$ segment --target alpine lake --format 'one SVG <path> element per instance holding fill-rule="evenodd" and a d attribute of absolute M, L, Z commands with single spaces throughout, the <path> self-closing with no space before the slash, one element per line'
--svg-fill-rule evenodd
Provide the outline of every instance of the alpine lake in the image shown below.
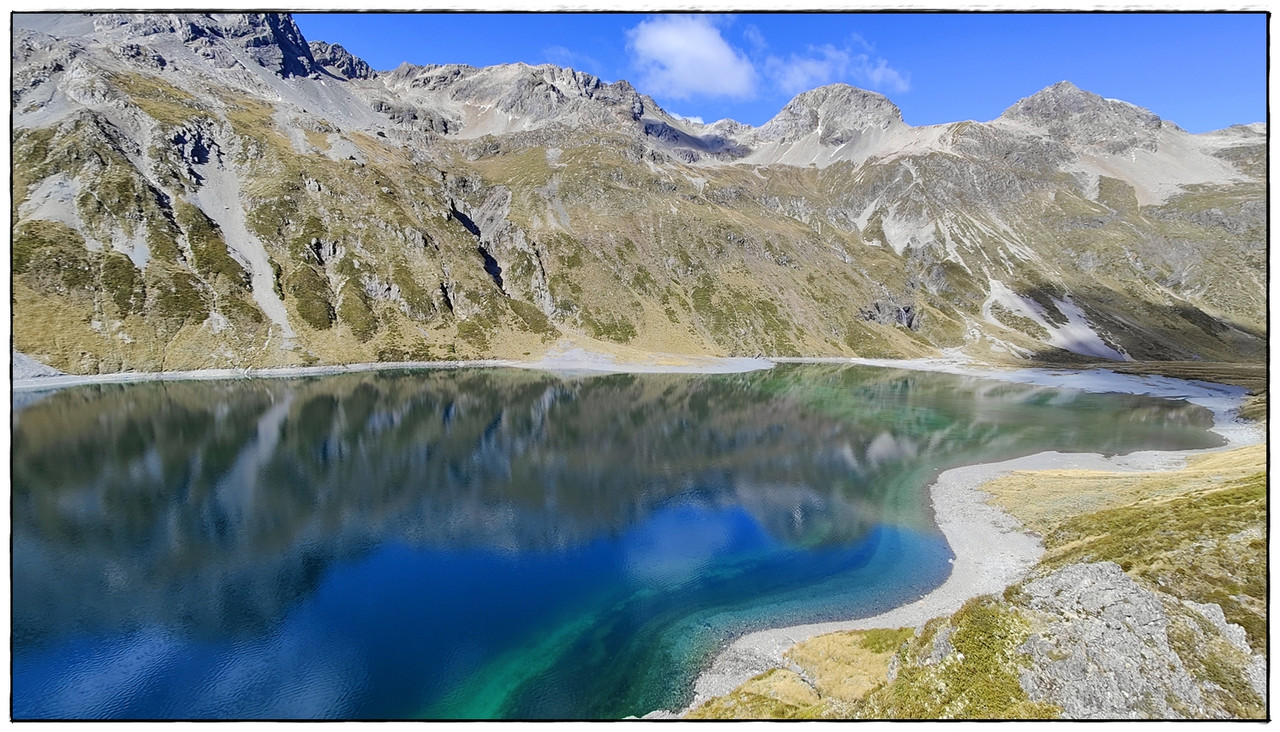
<path fill-rule="evenodd" d="M 945 581 L 953 556 L 931 513 L 929 485 L 941 470 L 1046 451 L 1118 453 L 1217 447 L 1210 411 L 1183 401 L 1045 388 L 967 377 L 848 365 L 783 364 L 766 371 L 717 375 L 660 374 L 569 376 L 514 369 L 406 370 L 310 377 L 92 385 L 15 396 L 12 424 L 12 714 L 15 719 L 615 719 L 688 704 L 696 676 L 730 639 L 763 628 L 872 615 L 913 601 Z"/>

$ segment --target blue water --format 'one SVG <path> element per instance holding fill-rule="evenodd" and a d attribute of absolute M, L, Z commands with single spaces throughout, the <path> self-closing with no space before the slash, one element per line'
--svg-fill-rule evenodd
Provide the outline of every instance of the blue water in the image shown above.
<path fill-rule="evenodd" d="M 15 409 L 13 488 L 13 716 L 17 719 L 361 719 L 618 718 L 686 704 L 696 674 L 729 639 L 758 628 L 869 615 L 912 601 L 945 580 L 952 554 L 934 526 L 925 486 L 944 467 L 1050 449 L 1120 451 L 1216 445 L 1205 410 L 1182 403 L 1011 386 L 951 377 L 843 367 L 781 367 L 769 373 L 718 377 L 604 377 L 570 380 L 525 373 L 466 371 L 344 376 L 283 381 L 102 386 L 65 390 Z"/>

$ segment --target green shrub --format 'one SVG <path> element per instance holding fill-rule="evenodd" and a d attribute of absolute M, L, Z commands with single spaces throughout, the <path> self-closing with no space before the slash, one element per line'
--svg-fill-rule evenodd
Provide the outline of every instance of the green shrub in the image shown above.
<path fill-rule="evenodd" d="M 73 290 L 90 291 L 96 287 L 97 279 L 95 272 L 97 256 L 87 250 L 83 238 L 76 232 L 60 222 L 34 220 L 24 222 L 14 229 L 12 240 L 13 274 L 28 275 L 28 280 L 36 290 L 66 293 Z"/>
<path fill-rule="evenodd" d="M 344 285 L 340 294 L 340 303 L 337 310 L 337 317 L 348 326 L 359 341 L 366 342 L 373 336 L 378 327 L 378 322 L 363 294 L 353 283 L 349 282 Z"/>
<path fill-rule="evenodd" d="M 140 273 L 128 257 L 118 252 L 112 251 L 105 254 L 102 259 L 101 281 L 105 292 L 113 301 L 123 316 L 142 311 L 145 302 L 145 287 Z"/>
<path fill-rule="evenodd" d="M 850 716 L 866 718 L 919 719 L 962 718 L 974 719 L 1041 719 L 1058 717 L 1061 711 L 1055 706 L 1030 701 L 1020 685 L 1017 676 L 1017 649 L 1026 639 L 1030 630 L 1017 611 L 1001 605 L 995 598 L 987 596 L 970 600 L 950 618 L 929 622 L 919 637 L 911 639 L 909 651 L 897 677 L 875 689 L 850 710 Z M 931 649 L 936 633 L 948 624 L 955 629 L 949 638 L 954 650 L 938 663 L 923 665 L 916 660 Z"/>
<path fill-rule="evenodd" d="M 637 334 L 634 324 L 624 316 L 618 316 L 597 318 L 588 310 L 584 306 L 580 314 L 582 322 L 590 331 L 593 337 L 620 343 L 626 343 L 633 339 Z"/>
<path fill-rule="evenodd" d="M 861 642 L 863 647 L 875 653 L 882 653 L 898 649 L 904 643 L 912 637 L 915 629 L 909 628 L 887 629 L 875 628 L 861 631 Z"/>
<path fill-rule="evenodd" d="M 409 307 L 410 315 L 423 320 L 430 318 L 434 310 L 434 306 L 430 292 L 421 286 L 410 269 L 402 264 L 395 264 L 391 272 L 391 280 L 399 288 L 401 296 Z"/>
<path fill-rule="evenodd" d="M 84 239 L 74 230 L 60 222 L 40 220 L 27 220 L 15 227 L 12 233 L 12 258 L 13 274 L 25 274 L 33 260 L 47 257 L 45 250 L 53 250 L 53 253 L 74 253 L 86 250 Z"/>
<path fill-rule="evenodd" d="M 232 323 L 242 327 L 253 329 L 265 321 L 264 315 L 255 303 L 249 301 L 242 297 L 234 295 L 226 295 L 219 300 L 219 307 L 222 312 Z"/>
<path fill-rule="evenodd" d="M 558 330 L 542 311 L 532 304 L 519 300 L 511 299 L 508 304 L 526 330 L 530 332 L 551 335 L 558 334 Z"/>
<path fill-rule="evenodd" d="M 284 291 L 295 300 L 295 309 L 300 317 L 311 327 L 317 330 L 325 330 L 331 327 L 335 317 L 334 309 L 331 301 L 328 281 L 309 264 L 301 264 L 296 266 L 284 283 Z"/>
<path fill-rule="evenodd" d="M 175 212 L 178 222 L 185 232 L 193 254 L 193 263 L 195 270 L 210 279 L 224 278 L 228 284 L 243 289 L 247 288 L 250 282 L 250 277 L 243 267 L 229 255 L 223 234 L 214 222 L 198 208 L 183 201 L 178 201 L 175 207 Z"/>
<path fill-rule="evenodd" d="M 190 322 L 203 322 L 209 315 L 209 307 L 200 289 L 199 282 L 193 275 L 180 271 L 171 271 L 152 289 L 155 293 L 155 310 L 161 317 Z"/>
<path fill-rule="evenodd" d="M 1265 541 L 1233 542 L 1220 540 L 1254 527 L 1266 526 L 1267 497 L 1266 472 L 1261 472 L 1217 490 L 1185 496 L 1155 504 L 1141 504 L 1085 514 L 1068 519 L 1045 537 L 1046 548 L 1052 552 L 1044 563 L 1052 568 L 1085 561 L 1115 561 L 1128 572 L 1180 598 L 1220 604 L 1228 621 L 1243 626 L 1253 648 L 1266 648 L 1267 620 L 1247 607 L 1254 603 L 1265 606 L 1267 560 Z M 1252 601 L 1240 602 L 1242 596 L 1252 597 Z"/>
<path fill-rule="evenodd" d="M 485 328 L 480 324 L 474 320 L 464 320 L 457 323 L 457 330 L 459 338 L 469 343 L 478 350 L 483 351 L 487 350 L 489 346 L 488 336 Z"/>

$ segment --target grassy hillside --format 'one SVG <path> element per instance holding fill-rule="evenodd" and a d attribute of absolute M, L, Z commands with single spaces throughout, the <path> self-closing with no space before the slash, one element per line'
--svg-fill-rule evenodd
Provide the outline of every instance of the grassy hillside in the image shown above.
<path fill-rule="evenodd" d="M 313 79 L 293 79 L 298 95 L 321 95 L 302 107 L 246 78 L 193 62 L 158 66 L 111 43 L 70 46 L 22 43 L 15 66 L 24 80 L 13 136 L 14 338 L 18 350 L 70 373 L 540 355 L 563 337 L 599 349 L 620 345 L 645 351 L 719 355 L 919 357 L 958 347 L 979 358 L 1079 359 L 1079 353 L 1123 353 L 1138 359 L 1261 361 L 1265 347 L 1265 146 L 1241 143 L 1222 152 L 1237 173 L 1229 182 L 1190 186 L 1156 204 L 1140 205 L 1132 185 L 1106 175 L 1092 181 L 1063 172 L 1074 152 L 1061 144 L 993 125 L 966 122 L 927 129 L 937 143 L 827 166 L 753 165 L 686 159 L 633 124 L 565 122 L 471 139 L 375 116 L 385 90 L 377 80 L 352 81 L 329 97 Z M 65 101 L 50 108 L 36 100 L 61 94 Z"/>
<path fill-rule="evenodd" d="M 1050 695 L 1033 700 L 1020 680 L 1034 663 L 1069 662 L 1070 647 L 1033 660 L 1028 640 L 1032 632 L 1052 633 L 1055 622 L 1069 627 L 1073 618 L 1045 614 L 1027 592 L 1028 586 L 1067 568 L 1095 567 L 1097 562 L 1115 562 L 1143 591 L 1152 591 L 1162 606 L 1169 662 L 1182 667 L 1202 692 L 1201 706 L 1155 710 L 1132 700 L 1135 715 L 1262 718 L 1266 702 L 1249 682 L 1267 648 L 1266 444 L 1193 456 L 1183 469 L 1143 473 L 1116 473 L 1070 470 L 1017 472 L 984 485 L 996 502 L 1044 540 L 1046 554 L 1028 579 L 1008 588 L 1002 596 L 977 597 L 953 616 L 935 619 L 918 630 L 848 632 L 818 637 L 797 645 L 786 654 L 788 669 L 775 669 L 690 712 L 692 718 L 1024 718 L 1053 718 L 1066 713 L 1061 705 L 1079 702 L 1070 686 L 1084 684 L 1084 678 L 1060 680 L 1059 700 Z M 1219 606 L 1226 621 L 1244 629 L 1233 642 L 1194 608 L 1197 602 Z M 1098 642 L 1089 654 L 1106 654 Z"/>

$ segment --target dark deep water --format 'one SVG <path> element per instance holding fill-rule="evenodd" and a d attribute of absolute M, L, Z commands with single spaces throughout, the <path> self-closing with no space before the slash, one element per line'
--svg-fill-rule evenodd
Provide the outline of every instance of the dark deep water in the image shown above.
<path fill-rule="evenodd" d="M 770 371 L 730 375 L 617 375 L 576 378 L 507 370 L 389 372 L 308 378 L 83 386 L 15 406 L 12 429 L 12 713 L 15 718 L 618 718 L 686 704 L 696 674 L 727 639 L 761 627 L 870 615 L 913 600 L 944 581 L 952 554 L 933 523 L 926 486 L 941 469 L 1049 450 L 1107 452 L 1218 446 L 1209 411 L 1183 402 L 1032 387 L 964 377 L 851 366 L 781 365 Z"/>

